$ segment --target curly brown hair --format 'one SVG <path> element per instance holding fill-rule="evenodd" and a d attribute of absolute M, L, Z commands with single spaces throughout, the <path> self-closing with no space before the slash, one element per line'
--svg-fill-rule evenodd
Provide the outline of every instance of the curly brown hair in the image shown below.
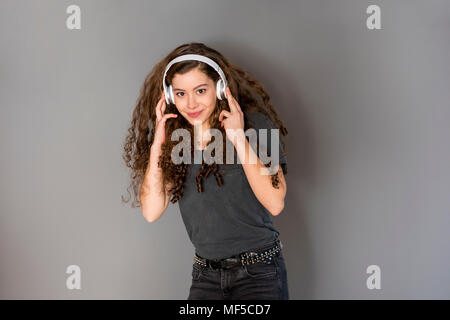
<path fill-rule="evenodd" d="M 126 189 L 133 188 L 134 197 L 133 208 L 140 206 L 138 198 L 139 188 L 142 183 L 149 160 L 150 148 L 153 142 L 156 119 L 155 108 L 163 90 L 163 77 L 165 69 L 169 62 L 178 56 L 186 54 L 198 54 L 208 57 L 217 63 L 223 71 L 232 94 L 239 104 L 244 114 L 244 131 L 250 127 L 246 116 L 248 112 L 258 111 L 267 116 L 280 131 L 284 137 L 288 132 L 270 102 L 270 97 L 260 82 L 255 79 L 242 69 L 228 61 L 222 54 L 202 43 L 192 42 L 177 47 L 153 67 L 142 85 L 133 116 L 124 145 L 124 159 L 127 167 L 131 168 L 131 185 Z M 175 164 L 171 161 L 171 152 L 176 142 L 166 138 L 157 164 L 162 168 L 163 185 L 170 183 L 173 187 L 167 191 L 172 195 L 170 200 L 173 204 L 182 197 L 185 179 L 188 167 L 187 163 Z M 175 74 L 183 74 L 197 67 L 216 83 L 220 78 L 217 72 L 209 65 L 199 61 L 179 61 L 168 70 L 165 81 L 170 85 Z M 193 127 L 178 111 L 175 105 L 167 104 L 166 113 L 174 113 L 179 116 L 166 123 L 165 131 L 166 137 L 170 137 L 174 129 L 185 128 L 193 137 Z M 196 177 L 198 190 L 202 192 L 202 179 L 207 177 L 212 171 L 216 178 L 218 185 L 222 186 L 222 177 L 217 163 L 206 164 L 204 160 Z M 222 110 L 231 111 L 226 100 L 216 99 L 216 106 L 209 120 L 211 127 L 221 131 L 225 146 L 226 133 L 218 118 Z M 279 181 L 278 173 L 273 173 L 272 178 L 272 185 L 277 189 Z M 288 170 L 283 165 L 283 171 L 286 175 Z M 191 140 L 191 149 L 193 154 L 194 147 Z M 280 139 L 284 148 L 284 140 Z M 123 203 L 128 201 L 122 198 Z M 149 124 L 151 119 L 151 130 Z M 285 153 L 285 148 L 281 150 Z"/>

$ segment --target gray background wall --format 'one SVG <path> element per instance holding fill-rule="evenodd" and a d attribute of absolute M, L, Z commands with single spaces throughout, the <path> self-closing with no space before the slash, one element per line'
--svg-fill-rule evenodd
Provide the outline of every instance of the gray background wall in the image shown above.
<path fill-rule="evenodd" d="M 449 98 L 450 62 L 450 3 L 446 1 L 275 1 L 261 0 L 231 1 L 33 1 L 1 0 L 0 131 L 1 152 L 0 299 L 186 299 L 189 290 L 194 249 L 189 241 L 177 205 L 170 204 L 162 218 L 153 224 L 147 223 L 139 210 L 121 203 L 121 195 L 127 195 L 129 173 L 121 159 L 123 143 L 140 87 L 151 67 L 177 45 L 192 41 L 205 42 L 261 80 L 289 131 L 287 146 L 289 153 L 288 193 L 285 211 L 273 219 L 283 240 L 291 299 L 347 299 L 450 298 L 450 197 Z M 66 289 L 66 268 L 73 263 L 81 267 L 82 290 Z M 69 4 L 81 6 L 81 30 L 67 30 L 65 23 Z M 380 5 L 382 30 L 368 30 L 366 8 L 372 4 Z M 381 268 L 381 290 L 368 290 L 366 267 L 375 264 Z"/>

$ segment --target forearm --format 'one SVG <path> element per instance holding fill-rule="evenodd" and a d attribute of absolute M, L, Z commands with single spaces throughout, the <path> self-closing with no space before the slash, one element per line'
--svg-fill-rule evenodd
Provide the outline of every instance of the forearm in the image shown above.
<path fill-rule="evenodd" d="M 286 193 L 286 185 L 284 177 L 281 170 L 281 166 L 277 166 L 277 175 L 278 173 L 280 182 L 277 189 L 272 184 L 272 179 L 270 174 L 262 174 L 262 172 L 268 172 L 268 168 L 266 168 L 250 145 L 243 132 L 236 135 L 236 138 L 233 143 L 239 158 L 241 162 L 249 184 L 256 197 L 265 208 L 273 215 L 278 215 L 284 207 L 284 201 Z M 248 160 L 255 159 L 256 163 Z"/>
<path fill-rule="evenodd" d="M 150 152 L 149 162 L 147 166 L 140 192 L 140 200 L 144 216 L 148 219 L 152 220 L 153 218 L 157 218 L 164 210 L 166 206 L 166 198 L 165 189 L 163 185 L 162 169 L 158 167 L 158 162 L 161 152 L 161 146 L 152 145 Z"/>

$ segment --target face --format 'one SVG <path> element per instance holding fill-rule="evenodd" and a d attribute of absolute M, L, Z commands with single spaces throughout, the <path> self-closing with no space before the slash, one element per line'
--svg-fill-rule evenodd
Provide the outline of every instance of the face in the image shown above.
<path fill-rule="evenodd" d="M 183 117 L 187 119 L 192 125 L 200 125 L 201 123 L 203 129 L 209 129 L 208 119 L 209 119 L 215 108 L 216 102 L 216 89 L 214 81 L 197 68 L 196 68 L 184 74 L 176 74 L 172 81 L 173 92 L 175 100 L 175 104 L 177 109 Z"/>

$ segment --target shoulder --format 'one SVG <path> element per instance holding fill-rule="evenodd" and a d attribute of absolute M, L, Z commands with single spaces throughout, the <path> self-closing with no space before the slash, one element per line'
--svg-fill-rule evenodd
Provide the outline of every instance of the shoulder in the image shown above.
<path fill-rule="evenodd" d="M 250 128 L 251 127 L 252 127 L 256 129 L 266 128 L 267 129 L 276 128 L 272 121 L 268 116 L 263 113 L 259 111 L 251 111 L 246 114 L 247 120 Z"/>

